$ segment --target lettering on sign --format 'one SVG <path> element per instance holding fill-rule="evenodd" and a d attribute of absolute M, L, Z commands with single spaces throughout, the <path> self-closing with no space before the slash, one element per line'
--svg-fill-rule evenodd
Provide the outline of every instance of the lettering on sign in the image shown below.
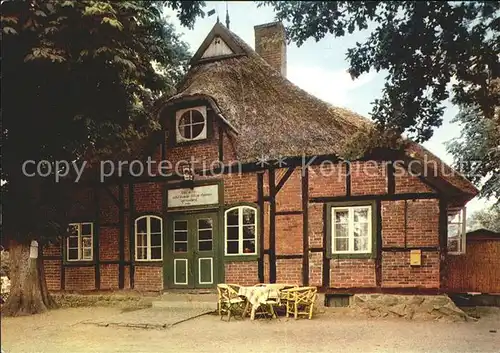
<path fill-rule="evenodd" d="M 218 204 L 219 200 L 218 193 L 219 195 L 218 185 L 209 185 L 205 186 L 199 186 L 192 189 L 188 188 L 168 190 L 168 208 L 187 207 Z"/>

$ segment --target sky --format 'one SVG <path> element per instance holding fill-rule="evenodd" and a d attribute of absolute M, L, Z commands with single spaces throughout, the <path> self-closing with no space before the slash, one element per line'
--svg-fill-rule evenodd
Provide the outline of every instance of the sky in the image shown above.
<path fill-rule="evenodd" d="M 353 81 L 347 71 L 349 65 L 346 56 L 347 49 L 364 40 L 369 33 L 365 31 L 339 38 L 327 36 L 318 42 L 312 39 L 308 40 L 299 48 L 293 42 L 287 46 L 287 78 L 298 86 L 319 98 L 336 106 L 347 108 L 362 115 L 368 117 L 371 110 L 371 103 L 380 96 L 384 83 L 384 74 L 373 71 L 360 77 Z M 274 21 L 275 13 L 271 7 L 258 7 L 254 2 L 248 1 L 227 1 L 230 18 L 230 29 L 254 49 L 254 26 Z M 226 12 L 226 1 L 210 1 L 206 3 L 205 12 L 214 9 L 217 13 L 209 17 L 198 18 L 192 30 L 182 26 L 175 16 L 175 12 L 169 9 L 164 12 L 175 26 L 179 33 L 183 33 L 181 38 L 189 44 L 194 54 L 214 25 L 218 14 L 221 22 L 225 24 Z M 433 137 L 422 145 L 450 165 L 453 161 L 452 156 L 446 152 L 445 143 L 460 135 L 460 125 L 450 122 L 459 110 L 447 101 L 442 126 L 435 130 Z M 467 204 L 469 213 L 480 209 L 492 203 L 482 199 L 475 198 Z"/>

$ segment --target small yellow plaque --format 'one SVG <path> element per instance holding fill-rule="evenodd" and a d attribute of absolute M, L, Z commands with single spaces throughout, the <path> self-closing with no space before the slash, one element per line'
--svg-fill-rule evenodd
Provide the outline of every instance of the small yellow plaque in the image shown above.
<path fill-rule="evenodd" d="M 411 250 L 410 253 L 410 265 L 413 266 L 421 266 L 421 250 Z"/>

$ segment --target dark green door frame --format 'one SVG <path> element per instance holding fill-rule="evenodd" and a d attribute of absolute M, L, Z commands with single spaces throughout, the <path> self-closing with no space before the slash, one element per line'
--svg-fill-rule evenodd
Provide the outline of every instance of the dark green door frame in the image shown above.
<path fill-rule="evenodd" d="M 213 288 L 219 281 L 219 270 L 222 259 L 219 255 L 223 237 L 221 235 L 219 225 L 219 215 L 217 211 L 213 212 L 204 211 L 195 213 L 176 213 L 167 215 L 167 225 L 164 267 L 165 288 Z"/>

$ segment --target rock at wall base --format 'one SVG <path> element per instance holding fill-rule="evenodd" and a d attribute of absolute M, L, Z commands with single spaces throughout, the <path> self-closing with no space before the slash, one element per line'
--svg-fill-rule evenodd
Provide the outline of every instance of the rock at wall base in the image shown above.
<path fill-rule="evenodd" d="M 351 307 L 355 309 L 359 312 L 370 317 L 394 317 L 417 320 L 427 320 L 450 321 L 454 322 L 459 321 L 466 321 L 469 319 L 468 315 L 455 305 L 451 299 L 445 295 L 401 295 L 379 294 L 369 295 L 371 294 L 354 295 L 351 301 Z"/>

